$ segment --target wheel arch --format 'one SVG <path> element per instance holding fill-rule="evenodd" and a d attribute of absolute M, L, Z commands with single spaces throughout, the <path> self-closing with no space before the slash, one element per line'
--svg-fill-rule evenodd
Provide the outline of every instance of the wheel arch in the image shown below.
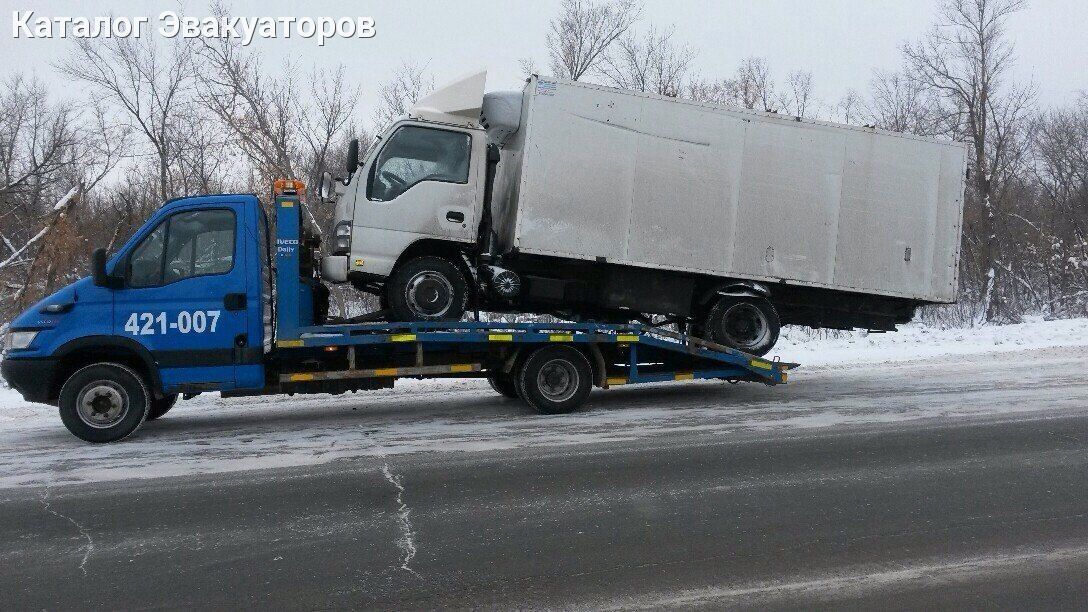
<path fill-rule="evenodd" d="M 536 351 L 549 346 L 564 346 L 580 352 L 589 361 L 594 387 L 606 387 L 607 366 L 602 352 L 597 344 L 592 342 L 583 344 L 574 344 L 570 343 L 560 344 L 545 343 L 520 345 L 509 355 L 504 359 L 500 372 L 516 375 L 518 371 L 528 357 Z"/>
<path fill-rule="evenodd" d="M 58 361 L 58 367 L 50 389 L 50 399 L 59 397 L 60 388 L 71 374 L 87 365 L 100 362 L 116 362 L 130 367 L 145 378 L 155 398 L 159 398 L 163 396 L 161 379 L 153 357 L 148 349 L 134 340 L 119 336 L 88 336 L 71 340 L 57 349 L 54 354 Z"/>
<path fill-rule="evenodd" d="M 474 276 L 464 260 L 464 255 L 468 253 L 472 245 L 469 243 L 431 238 L 425 238 L 416 241 L 409 245 L 398 257 L 390 271 L 389 277 L 393 276 L 397 269 L 405 263 L 419 257 L 430 256 L 442 257 L 451 261 L 462 273 L 470 284 L 474 282 Z"/>
<path fill-rule="evenodd" d="M 726 280 L 711 285 L 700 294 L 693 310 L 700 311 L 705 311 L 719 295 L 757 297 L 771 301 L 771 292 L 770 287 L 763 283 L 745 280 Z"/>

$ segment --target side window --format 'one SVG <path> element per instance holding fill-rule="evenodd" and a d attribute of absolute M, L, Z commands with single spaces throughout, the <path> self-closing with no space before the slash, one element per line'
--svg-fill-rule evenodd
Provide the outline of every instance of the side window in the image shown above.
<path fill-rule="evenodd" d="M 143 287 L 154 286 L 162 284 L 163 249 L 165 244 L 166 228 L 169 220 L 164 220 L 133 249 L 129 261 L 127 285 L 131 287 Z"/>
<path fill-rule="evenodd" d="M 233 266 L 235 231 L 235 214 L 228 210 L 202 210 L 175 214 L 163 221 L 134 248 L 130 257 L 128 283 L 129 287 L 148 287 L 166 284 L 191 277 L 227 273 Z"/>
<path fill-rule="evenodd" d="M 395 131 L 381 151 L 375 163 L 368 184 L 368 198 L 377 201 L 393 200 L 419 182 L 432 181 L 463 183 L 468 182 L 471 137 L 466 133 L 415 126 L 403 126 Z"/>

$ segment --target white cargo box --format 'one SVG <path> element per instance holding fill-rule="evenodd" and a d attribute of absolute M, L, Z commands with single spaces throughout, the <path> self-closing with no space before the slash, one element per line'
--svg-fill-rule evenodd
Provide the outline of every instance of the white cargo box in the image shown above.
<path fill-rule="evenodd" d="M 786 283 L 939 302 L 955 301 L 967 153 L 963 144 L 768 113 L 740 110 L 587 84 L 532 77 L 522 95 L 520 127 L 504 137 L 494 208 L 501 247 L 519 252 L 747 279 Z"/>

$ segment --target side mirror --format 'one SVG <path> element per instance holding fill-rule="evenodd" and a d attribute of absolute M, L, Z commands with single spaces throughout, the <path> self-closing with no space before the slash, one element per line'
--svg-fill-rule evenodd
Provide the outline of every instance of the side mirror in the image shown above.
<path fill-rule="evenodd" d="M 349 176 L 355 172 L 359 165 L 359 139 L 352 139 L 349 144 L 346 163 L 346 169 Z"/>
<path fill-rule="evenodd" d="M 319 197 L 324 202 L 330 202 L 334 200 L 335 192 L 334 179 L 330 172 L 326 171 L 322 174 L 319 186 Z"/>
<path fill-rule="evenodd" d="M 97 248 L 92 252 L 91 259 L 91 274 L 94 285 L 102 287 L 110 287 L 110 280 L 106 272 L 107 253 L 105 248 Z"/>

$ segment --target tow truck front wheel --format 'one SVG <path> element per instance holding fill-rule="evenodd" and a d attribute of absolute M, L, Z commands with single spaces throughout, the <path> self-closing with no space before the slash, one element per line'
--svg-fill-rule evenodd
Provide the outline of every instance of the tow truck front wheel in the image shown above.
<path fill-rule="evenodd" d="M 163 397 L 153 400 L 146 419 L 148 421 L 156 420 L 166 414 L 176 403 L 178 398 L 178 394 L 171 394 Z"/>
<path fill-rule="evenodd" d="M 116 363 L 98 363 L 81 368 L 71 375 L 63 385 L 59 397 L 59 410 L 62 421 L 69 431 L 82 440 L 97 443 L 119 441 L 134 432 L 146 419 L 152 398 L 149 388 L 141 376 L 129 367 Z"/>
<path fill-rule="evenodd" d="M 521 398 L 538 411 L 544 414 L 559 414 L 572 412 L 584 403 L 592 389 L 592 367 L 582 352 L 568 346 L 544 346 L 534 351 L 523 363 L 518 373 L 517 380 Z"/>

